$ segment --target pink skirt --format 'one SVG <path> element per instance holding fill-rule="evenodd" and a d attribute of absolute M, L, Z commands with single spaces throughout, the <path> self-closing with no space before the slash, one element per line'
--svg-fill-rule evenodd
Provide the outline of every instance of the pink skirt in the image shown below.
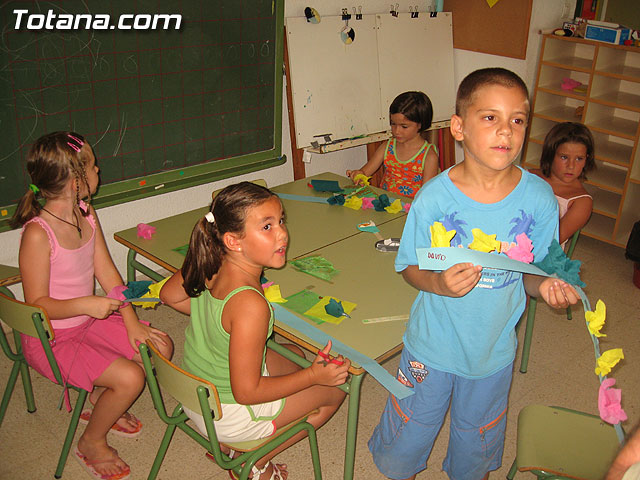
<path fill-rule="evenodd" d="M 126 327 L 120 314 L 113 314 L 105 319 L 91 319 L 83 324 L 67 329 L 56 329 L 52 350 L 60 369 L 65 382 L 88 391 L 92 391 L 94 383 L 114 360 L 124 357 L 131 360 L 136 353 L 129 343 Z M 43 348 L 38 338 L 22 335 L 21 339 L 24 356 L 28 364 L 42 375 L 57 383 L 50 366 Z"/>

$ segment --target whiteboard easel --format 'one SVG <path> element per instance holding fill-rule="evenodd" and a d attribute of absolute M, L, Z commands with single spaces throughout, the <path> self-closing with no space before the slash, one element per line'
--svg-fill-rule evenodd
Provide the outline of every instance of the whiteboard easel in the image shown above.
<path fill-rule="evenodd" d="M 312 141 L 323 140 L 326 134 L 330 134 L 333 141 L 375 134 L 388 129 L 388 109 L 391 102 L 398 94 L 410 90 L 421 90 L 429 96 L 434 106 L 434 123 L 448 121 L 455 108 L 455 92 L 453 65 L 453 46 L 451 13 L 441 11 L 436 18 L 422 12 L 418 18 L 411 18 L 410 13 L 400 13 L 397 18 L 389 14 L 364 14 L 362 20 L 350 20 L 349 24 L 356 32 L 355 41 L 347 46 L 341 41 L 340 33 L 345 23 L 340 16 L 323 17 L 319 24 L 311 24 L 303 17 L 286 18 L 286 28 L 288 55 L 296 142 L 298 148 L 310 147 Z"/>

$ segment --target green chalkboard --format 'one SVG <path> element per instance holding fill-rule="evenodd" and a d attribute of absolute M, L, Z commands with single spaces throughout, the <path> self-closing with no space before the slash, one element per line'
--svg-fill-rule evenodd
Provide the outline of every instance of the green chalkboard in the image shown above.
<path fill-rule="evenodd" d="M 0 230 L 7 228 L 6 224 L 30 180 L 24 168 L 26 155 L 32 142 L 44 133 L 59 130 L 74 130 L 84 135 L 93 146 L 101 172 L 101 185 L 93 203 L 97 207 L 111 205 L 233 176 L 285 163 L 281 153 L 283 0 L 192 0 L 179 2 L 162 0 L 59 0 L 55 2 L 11 1 L 0 4 L 0 127 L 3 135 L 0 144 Z"/>

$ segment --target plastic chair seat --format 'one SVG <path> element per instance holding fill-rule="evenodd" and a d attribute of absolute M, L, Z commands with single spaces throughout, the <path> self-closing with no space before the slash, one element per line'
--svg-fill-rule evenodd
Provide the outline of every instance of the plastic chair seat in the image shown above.
<path fill-rule="evenodd" d="M 614 428 L 596 416 L 569 409 L 539 405 L 529 405 L 521 410 L 518 418 L 517 435 L 517 453 L 515 462 L 507 478 L 512 479 L 516 471 L 529 471 L 540 478 L 564 478 L 586 480 L 599 480 L 603 478 L 620 447 Z"/>

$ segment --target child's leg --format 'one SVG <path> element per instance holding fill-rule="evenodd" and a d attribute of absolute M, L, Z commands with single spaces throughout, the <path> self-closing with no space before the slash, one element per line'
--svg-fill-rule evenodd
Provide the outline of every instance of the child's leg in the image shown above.
<path fill-rule="evenodd" d="M 506 414 L 508 398 L 512 375 L 512 364 L 485 379 L 471 380 L 456 376 L 451 405 L 451 425 L 448 451 L 442 468 L 452 478 L 458 480 L 480 480 L 489 472 L 501 466 L 506 424 Z"/>
<path fill-rule="evenodd" d="M 317 409 L 317 413 L 310 415 L 307 420 L 317 429 L 329 420 L 340 406 L 347 394 L 336 387 L 313 386 L 286 398 L 285 407 L 275 420 L 276 428 L 283 427 L 312 410 Z M 267 349 L 266 360 L 267 367 L 270 376 L 279 376 L 291 373 L 302 368 L 274 351 Z M 268 461 L 284 450 L 302 439 L 306 436 L 306 432 L 301 432 L 255 463 L 258 468 L 262 468 Z M 299 355 L 304 356 L 302 351 L 295 345 L 282 345 Z M 270 478 L 273 466 L 269 465 L 268 469 L 259 478 Z M 282 471 L 285 480 L 289 472 Z"/>
<path fill-rule="evenodd" d="M 105 459 L 105 463 L 98 463 L 95 467 L 96 471 L 104 475 L 111 475 L 119 473 L 125 470 L 127 466 L 108 445 L 106 437 L 111 427 L 132 404 L 141 392 L 144 386 L 144 372 L 135 362 L 124 358 L 118 358 L 95 380 L 96 387 L 104 387 L 104 391 L 98 397 L 89 422 L 78 442 L 78 450 L 91 461 Z"/>
<path fill-rule="evenodd" d="M 374 461 L 380 472 L 388 478 L 397 479 L 413 479 L 417 473 L 425 469 L 433 445 L 442 425 L 450 401 L 453 384 L 453 375 L 436 370 L 420 362 L 405 348 L 401 355 L 397 377 L 400 382 L 414 390 L 415 394 L 400 400 L 390 394 L 378 425 L 375 429 L 368 443 Z"/>

